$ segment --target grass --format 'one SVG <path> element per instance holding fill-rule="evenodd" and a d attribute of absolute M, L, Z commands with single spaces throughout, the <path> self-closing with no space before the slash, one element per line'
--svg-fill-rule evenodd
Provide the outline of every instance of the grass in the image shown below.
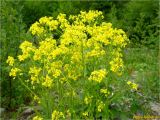
<path fill-rule="evenodd" d="M 135 82 L 139 83 L 139 86 L 142 92 L 147 99 L 152 101 L 156 101 L 158 102 L 160 100 L 159 97 L 160 90 L 159 85 L 160 87 L 159 78 L 159 67 L 158 54 L 158 50 L 142 48 L 131 48 L 126 50 L 125 49 L 124 56 L 124 62 L 126 67 L 126 71 L 130 79 L 134 79 L 135 81 Z"/>

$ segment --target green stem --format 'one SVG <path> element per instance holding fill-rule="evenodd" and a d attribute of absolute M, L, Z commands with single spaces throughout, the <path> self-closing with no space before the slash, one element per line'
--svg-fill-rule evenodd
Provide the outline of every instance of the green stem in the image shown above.
<path fill-rule="evenodd" d="M 33 95 L 38 96 L 26 85 L 25 84 L 22 80 L 20 80 L 22 85 L 24 85 Z"/>

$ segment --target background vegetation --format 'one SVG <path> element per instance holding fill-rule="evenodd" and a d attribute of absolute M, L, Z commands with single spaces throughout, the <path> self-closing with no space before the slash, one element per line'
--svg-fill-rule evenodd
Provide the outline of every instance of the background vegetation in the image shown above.
<path fill-rule="evenodd" d="M 68 1 L 35 1 L 29 0 L 20 1 L 11 1 L 1 0 L 1 12 L 0 16 L 1 28 L 1 34 L 0 38 L 1 46 L 0 54 L 1 68 L 0 66 L 1 74 L 0 78 L 1 90 L 1 106 L 5 108 L 9 111 L 16 111 L 21 106 L 29 104 L 30 100 L 29 93 L 26 96 L 27 90 L 20 86 L 18 81 L 14 81 L 14 83 L 8 75 L 8 69 L 6 61 L 8 55 L 15 56 L 18 54 L 19 45 L 22 41 L 26 40 L 30 40 L 30 34 L 27 32 L 29 28 L 35 21 L 44 16 L 51 16 L 56 17 L 60 13 L 64 13 L 67 15 L 73 14 L 77 14 L 81 11 L 96 10 L 102 11 L 106 21 L 111 22 L 115 28 L 122 28 L 127 34 L 130 40 L 128 47 L 124 52 L 124 58 L 126 69 L 126 76 L 133 79 L 139 83 L 144 94 L 142 100 L 146 99 L 146 103 L 137 103 L 136 109 L 147 104 L 152 101 L 159 101 L 159 94 L 160 89 L 159 87 L 160 83 L 158 82 L 159 78 L 159 66 L 158 62 L 159 46 L 159 4 L 158 0 L 136 1 L 138 0 L 114 1 L 76 1 L 72 2 Z M 16 113 L 9 116 L 12 117 L 17 115 Z"/>

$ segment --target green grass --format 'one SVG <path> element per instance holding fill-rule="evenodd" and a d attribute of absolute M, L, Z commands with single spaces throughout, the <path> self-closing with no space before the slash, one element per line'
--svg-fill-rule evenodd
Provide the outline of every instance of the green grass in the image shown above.
<path fill-rule="evenodd" d="M 129 48 L 124 51 L 124 62 L 126 67 L 126 71 L 129 78 L 130 79 L 134 80 L 135 82 L 139 84 L 139 88 L 141 92 L 148 102 L 150 101 L 155 102 L 160 100 L 159 97 L 160 90 L 159 85 L 160 87 L 159 78 L 159 71 L 158 50 L 142 48 Z"/>

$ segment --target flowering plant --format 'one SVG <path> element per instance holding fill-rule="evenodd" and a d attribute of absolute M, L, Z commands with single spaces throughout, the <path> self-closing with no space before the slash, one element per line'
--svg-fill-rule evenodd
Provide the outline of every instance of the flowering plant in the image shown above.
<path fill-rule="evenodd" d="M 48 119 L 52 117 L 52 120 L 61 119 L 72 119 L 70 118 L 79 119 L 89 119 L 102 117 L 103 118 L 107 118 L 110 113 L 109 106 L 116 95 L 119 88 L 118 83 L 118 78 L 122 75 L 123 71 L 122 49 L 127 45 L 128 41 L 126 34 L 122 29 L 113 28 L 111 23 L 102 22 L 103 18 L 102 12 L 96 11 L 83 12 L 81 11 L 79 15 L 70 15 L 68 21 L 65 14 L 59 14 L 56 20 L 51 17 L 42 17 L 30 27 L 29 31 L 30 31 L 36 41 L 35 43 L 24 41 L 20 46 L 22 53 L 15 59 L 9 55 L 7 62 L 12 67 L 9 75 L 22 81 L 27 88 L 33 93 L 34 100 L 43 107 L 43 111 L 41 115 L 34 117 L 34 120 Z"/>

